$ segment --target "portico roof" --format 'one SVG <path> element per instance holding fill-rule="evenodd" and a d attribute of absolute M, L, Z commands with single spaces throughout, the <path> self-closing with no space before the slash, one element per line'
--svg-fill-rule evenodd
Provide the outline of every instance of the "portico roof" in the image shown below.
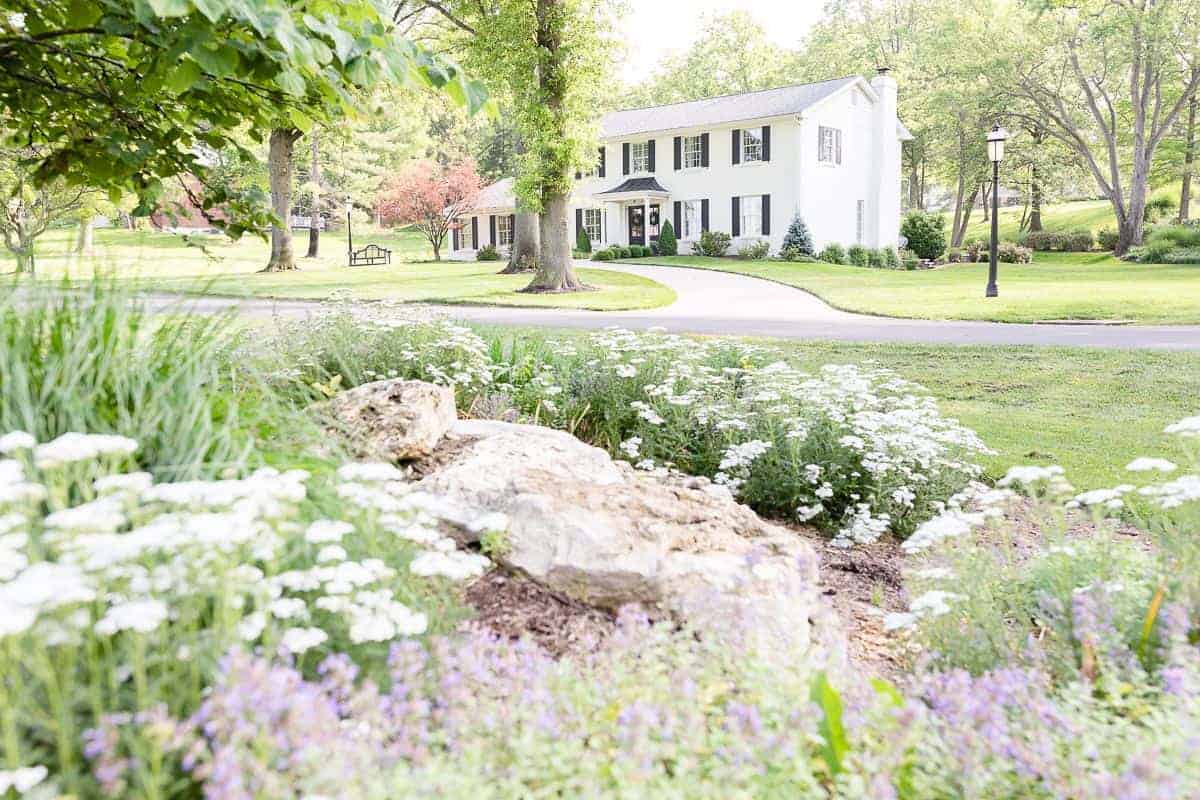
<path fill-rule="evenodd" d="M 622 199 L 630 197 L 638 197 L 655 196 L 666 197 L 670 194 L 654 177 L 628 178 L 612 189 L 596 193 L 597 197 L 605 197 L 611 199 Z"/>

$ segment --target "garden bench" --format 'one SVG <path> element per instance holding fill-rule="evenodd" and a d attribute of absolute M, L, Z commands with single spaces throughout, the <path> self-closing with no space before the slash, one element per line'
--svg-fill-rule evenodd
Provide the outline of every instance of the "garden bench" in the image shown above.
<path fill-rule="evenodd" d="M 374 244 L 370 244 L 365 247 L 350 253 L 350 266 L 390 264 L 391 260 L 391 250 L 380 247 Z"/>

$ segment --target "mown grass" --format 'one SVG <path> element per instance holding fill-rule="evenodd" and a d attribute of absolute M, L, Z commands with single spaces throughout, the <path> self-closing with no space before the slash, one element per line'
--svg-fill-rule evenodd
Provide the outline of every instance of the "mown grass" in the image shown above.
<path fill-rule="evenodd" d="M 1128 320 L 1145 324 L 1200 324 L 1200 265 L 1142 265 L 1123 262 L 1101 253 L 1038 254 L 1033 265 L 1000 264 L 999 274 L 1000 297 L 986 299 L 987 264 L 954 264 L 931 270 L 906 271 L 863 268 L 823 263 L 797 263 L 765 260 L 757 261 L 684 255 L 638 259 L 634 263 L 674 265 L 726 271 L 774 280 L 810 291 L 835 307 L 850 311 L 908 318 L 975 320 L 1026 323 L 1048 320 Z"/>
<path fill-rule="evenodd" d="M 812 370 L 831 363 L 876 363 L 925 386 L 938 401 L 943 411 L 976 431 L 998 454 L 983 460 L 990 476 L 996 477 L 1015 464 L 1058 464 L 1066 469 L 1069 480 L 1082 489 L 1105 487 L 1129 481 L 1122 467 L 1138 455 L 1155 455 L 1189 464 L 1182 440 L 1161 433 L 1166 424 L 1200 412 L 1200 355 L 1190 353 L 1079 348 L 1039 348 L 763 340 Z M 517 346 L 529 348 L 544 337 L 562 340 L 587 335 L 583 333 L 488 327 L 487 334 L 507 336 Z"/>
<path fill-rule="evenodd" d="M 656 308 L 675 301 L 674 291 L 645 277 L 609 271 L 582 270 L 579 277 L 595 290 L 581 293 L 532 295 L 517 291 L 529 283 L 528 275 L 499 275 L 502 264 L 495 262 L 433 262 L 431 250 L 418 232 L 402 229 L 357 231 L 354 241 L 357 248 L 371 242 L 393 249 L 393 264 L 351 268 L 346 266 L 346 238 L 339 233 L 322 234 L 319 258 L 298 258 L 298 272 L 265 274 L 258 272 L 267 261 L 267 243 L 249 236 L 236 243 L 218 235 L 185 237 L 150 231 L 98 230 L 94 255 L 83 257 L 69 253 L 76 231 L 62 228 L 39 239 L 38 275 L 44 279 L 85 281 L 99 274 L 136 288 L 178 292 L 324 300 L 337 291 L 358 299 L 611 310 Z M 0 273 L 15 270 L 15 261 L 6 254 L 0 257 Z M 307 234 L 297 233 L 297 253 L 305 253 Z"/>

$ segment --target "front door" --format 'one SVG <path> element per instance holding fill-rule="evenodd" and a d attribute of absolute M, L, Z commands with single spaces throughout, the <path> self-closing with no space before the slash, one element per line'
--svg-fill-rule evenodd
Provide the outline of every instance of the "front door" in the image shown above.
<path fill-rule="evenodd" d="M 640 205 L 636 206 L 629 206 L 627 210 L 628 220 L 629 245 L 645 245 L 645 230 L 644 207 Z"/>

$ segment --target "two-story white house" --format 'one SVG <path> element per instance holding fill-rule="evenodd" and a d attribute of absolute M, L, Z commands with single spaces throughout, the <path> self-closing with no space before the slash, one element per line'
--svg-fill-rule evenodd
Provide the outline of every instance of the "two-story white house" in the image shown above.
<path fill-rule="evenodd" d="M 912 137 L 897 118 L 897 83 L 884 70 L 869 82 L 858 76 L 660 106 L 611 112 L 601 119 L 598 163 L 590 174 L 577 174 L 571 200 L 575 234 L 584 229 L 594 249 L 611 245 L 649 245 L 656 241 L 664 219 L 671 219 L 682 253 L 688 253 L 704 229 L 730 233 L 733 254 L 747 244 L 768 239 L 772 254 L 778 251 L 794 213 L 801 213 L 818 248 L 830 243 L 873 247 L 896 246 L 899 236 L 901 183 L 901 142 Z M 493 243 L 502 251 L 512 243 L 515 205 L 510 178 L 485 188 L 472 214 L 454 234 L 452 258 L 473 258 L 478 248 Z"/>

